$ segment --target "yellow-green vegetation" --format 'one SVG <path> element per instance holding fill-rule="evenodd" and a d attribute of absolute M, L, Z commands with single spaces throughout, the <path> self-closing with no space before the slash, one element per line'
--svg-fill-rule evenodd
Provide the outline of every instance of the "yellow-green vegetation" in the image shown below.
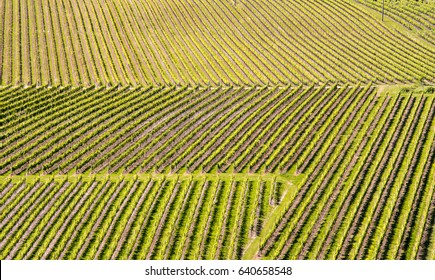
<path fill-rule="evenodd" d="M 434 21 L 433 4 L 426 4 L 422 10 L 416 5 L 388 12 L 389 16 L 404 15 L 403 21 L 416 25 L 412 19 L 420 20 L 428 34 L 416 39 L 384 24 L 377 19 L 379 5 L 372 1 L 329 0 L 325 1 L 279 0 L 226 0 L 222 1 L 206 0 L 196 1 L 178 0 L 84 0 L 80 1 L 64 0 L 10 0 L 0 2 L 0 84 L 72 85 L 79 86 L 118 84 L 129 85 L 191 84 L 212 85 L 237 84 L 296 84 L 323 81 L 341 82 L 374 81 L 381 83 L 411 82 L 423 79 L 433 81 L 435 76 L 435 44 L 427 44 L 424 38 L 431 37 Z M 365 3 L 377 9 L 363 9 Z"/>
<path fill-rule="evenodd" d="M 243 253 L 243 245 L 262 230 L 271 213 L 278 209 L 282 199 L 288 193 L 295 192 L 294 187 L 290 182 L 275 175 L 223 174 L 214 175 L 210 174 L 147 174 L 118 176 L 97 174 L 97 175 L 77 175 L 15 176 L 2 187 L 0 258 L 29 259 L 141 259 L 145 258 L 166 259 L 239 258 Z M 224 243 L 223 240 L 233 240 L 231 244 Z M 239 210 L 227 212 L 233 208 Z"/>
<path fill-rule="evenodd" d="M 345 85 L 329 84 L 324 86 L 223 88 L 129 87 L 7 87 L 0 90 L 5 101 L 1 174 L 1 258 L 133 259 L 187 259 L 318 258 L 322 259 L 429 258 L 432 246 L 434 208 L 435 96 L 429 86 L 401 86 Z"/>
<path fill-rule="evenodd" d="M 416 0 L 386 0 L 384 3 L 384 21 L 388 23 L 390 21 L 399 24 L 407 30 L 417 34 L 422 39 L 432 44 L 435 44 L 435 1 L 431 0 L 424 0 L 420 1 Z M 358 3 L 376 11 L 380 14 L 382 13 L 382 1 L 376 0 L 350 0 Z M 405 33 L 409 34 L 406 30 Z"/>
<path fill-rule="evenodd" d="M 379 94 L 384 94 L 391 95 L 400 94 L 404 95 L 409 94 L 421 94 L 430 96 L 431 95 L 435 94 L 435 88 L 434 86 L 430 86 L 415 84 L 402 85 L 398 84 L 399 85 L 385 85 L 379 86 Z"/>
<path fill-rule="evenodd" d="M 157 0 L 0 0 L 0 259 L 435 259 L 435 48 L 433 32 L 435 18 L 434 1 L 386 1 L 386 16 L 382 22 L 380 1 L 328 0 L 181 1 Z"/>

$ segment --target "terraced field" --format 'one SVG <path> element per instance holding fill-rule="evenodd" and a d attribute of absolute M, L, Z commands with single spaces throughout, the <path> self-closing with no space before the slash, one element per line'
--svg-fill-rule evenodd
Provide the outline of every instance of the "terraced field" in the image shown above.
<path fill-rule="evenodd" d="M 257 1 L 51 0 L 0 0 L 0 259 L 435 259 L 435 42 L 432 37 L 435 3 L 416 4 L 411 1 L 387 1 L 386 21 L 382 22 L 377 1 L 261 1 Z"/>

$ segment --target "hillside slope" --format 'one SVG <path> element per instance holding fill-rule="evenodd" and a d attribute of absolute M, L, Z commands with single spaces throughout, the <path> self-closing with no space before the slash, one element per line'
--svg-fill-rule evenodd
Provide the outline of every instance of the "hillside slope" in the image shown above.
<path fill-rule="evenodd" d="M 0 84 L 76 85 L 127 84 L 207 84 L 218 85 L 223 83 L 252 84 L 303 83 L 332 81 L 336 82 L 377 81 L 381 83 L 398 81 L 435 80 L 435 46 L 410 37 L 384 25 L 354 1 L 338 0 L 307 1 L 295 0 L 286 1 L 268 0 L 242 1 L 182 0 L 85 0 L 81 1 L 61 0 L 46 0 L 24 1 L 15 0 L 0 2 Z"/>
<path fill-rule="evenodd" d="M 430 4 L 415 5 L 408 1 L 387 1 L 387 15 L 382 23 L 377 1 L 329 0 L 321 1 L 283 0 L 179 0 L 0 0 L 0 259 L 435 259 L 435 69 L 435 47 L 432 35 L 435 18 Z"/>

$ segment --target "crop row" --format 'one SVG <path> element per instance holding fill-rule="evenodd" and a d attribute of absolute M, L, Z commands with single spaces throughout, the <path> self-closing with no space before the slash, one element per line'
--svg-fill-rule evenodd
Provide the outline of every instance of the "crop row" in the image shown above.
<path fill-rule="evenodd" d="M 181 87 L 97 87 L 84 88 L 68 87 L 18 87 L 16 91 L 23 91 L 20 95 L 6 103 L 4 115 L 8 122 L 4 124 L 3 142 L 1 149 L 3 157 L 0 167 L 0 174 L 21 174 L 114 173 L 147 173 L 154 170 L 160 173 L 173 172 L 245 172 L 285 173 L 297 166 L 299 172 L 304 172 L 329 136 L 335 136 L 341 120 L 350 114 L 345 114 L 346 108 L 358 110 L 366 100 L 373 98 L 374 86 L 325 84 L 321 86 L 295 87 L 220 87 L 191 88 Z M 51 105 L 39 97 L 39 93 L 52 101 Z"/>
<path fill-rule="evenodd" d="M 272 198 L 272 193 L 266 190 L 266 186 L 272 186 L 271 178 L 263 179 L 258 176 L 254 177 L 236 178 L 228 176 L 223 177 L 185 176 L 181 179 L 177 176 L 150 176 L 123 178 L 116 180 L 64 176 L 62 180 L 43 178 L 37 181 L 5 182 L 0 190 L 9 198 L 2 202 L 0 241 L 0 258 L 5 259 L 185 259 L 226 259 L 241 258 L 251 235 L 259 208 L 263 209 L 261 218 L 266 219 L 274 208 L 277 207 L 288 184 L 280 181 L 281 191 Z M 260 199 L 259 193 L 268 196 L 268 199 Z M 273 199 L 276 203 L 271 205 Z"/>
<path fill-rule="evenodd" d="M 54 85 L 93 86 L 121 84 L 126 85 L 196 84 L 207 85 L 299 84 L 320 81 L 350 82 L 364 81 L 393 82 L 398 81 L 433 80 L 435 60 L 432 47 L 414 40 L 407 35 L 386 27 L 352 0 L 306 2 L 301 0 L 281 1 L 241 1 L 237 2 L 204 0 L 196 1 L 87 0 L 83 1 L 61 0 L 36 0 L 32 1 L 11 1 L 0 4 L 0 85 Z M 399 21 L 427 31 L 422 36 L 433 43 L 434 37 L 432 30 L 435 23 L 432 9 L 419 14 L 420 8 L 413 6 L 398 8 L 390 4 L 388 15 Z M 361 1 L 378 11 L 380 6 L 376 1 Z"/>
<path fill-rule="evenodd" d="M 355 109 L 347 105 L 350 115 L 339 122 L 332 131 L 321 132 L 326 136 L 320 140 L 322 144 L 311 157 L 302 156 L 296 168 L 306 176 L 290 206 L 283 214 L 275 229 L 266 239 L 262 240 L 259 256 L 274 259 L 399 259 L 432 258 L 433 218 L 433 191 L 434 165 L 433 151 L 435 118 L 434 117 L 435 102 L 434 96 L 421 94 L 397 94 L 395 95 L 374 96 L 366 95 Z M 426 227 L 414 226 L 418 224 Z"/>
<path fill-rule="evenodd" d="M 435 24 L 435 3 L 432 1 L 402 1 L 386 0 L 384 8 L 387 19 L 390 18 L 404 26 L 411 31 L 415 32 L 428 42 L 435 44 L 435 34 L 434 30 Z M 371 0 L 369 1 L 361 1 L 359 2 L 375 10 L 380 13 L 382 12 L 382 4 L 378 1 Z"/>

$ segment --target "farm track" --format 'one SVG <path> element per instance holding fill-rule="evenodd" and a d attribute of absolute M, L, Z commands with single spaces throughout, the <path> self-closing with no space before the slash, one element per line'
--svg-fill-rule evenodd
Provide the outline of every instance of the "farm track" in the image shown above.
<path fill-rule="evenodd" d="M 420 209 L 402 207 L 405 200 L 429 201 L 418 182 L 428 182 L 429 165 L 419 162 L 424 158 L 431 159 L 428 143 L 432 138 L 433 96 L 414 93 L 395 95 L 379 95 L 373 85 L 332 85 L 306 87 L 192 88 L 159 87 L 113 88 L 108 90 L 114 96 L 120 92 L 111 109 L 101 106 L 93 109 L 96 126 L 79 128 L 82 132 L 71 141 L 66 132 L 56 139 L 67 141 L 57 144 L 61 150 L 34 160 L 47 167 L 51 174 L 35 176 L 42 179 L 55 173 L 56 167 L 73 168 L 76 162 L 88 167 L 90 162 L 102 164 L 98 169 L 75 169 L 76 175 L 58 175 L 65 180 L 55 184 L 47 182 L 28 184 L 24 175 L 3 175 L 14 180 L 2 182 L 1 226 L 0 242 L 6 258 L 119 259 L 176 259 L 243 258 L 250 241 L 261 238 L 259 256 L 267 258 L 366 258 L 376 244 L 369 235 L 355 235 L 358 224 L 369 228 L 371 233 L 382 231 L 381 214 L 387 213 L 385 207 L 394 197 L 387 194 L 405 156 L 409 153 L 412 170 L 404 173 L 401 179 L 407 186 L 412 184 L 413 195 L 399 191 L 396 210 L 388 220 L 410 217 L 406 225 L 394 229 L 387 223 L 387 238 L 403 238 L 398 257 L 404 254 L 410 238 L 428 246 L 432 217 L 430 205 Z M 272 230 L 264 226 L 274 210 L 281 207 L 283 191 L 281 183 L 270 181 L 281 173 L 257 173 L 266 170 L 276 169 L 280 165 L 297 173 L 283 173 L 300 180 L 298 189 L 286 204 Z M 22 97 L 15 102 L 26 100 L 26 91 L 43 91 L 54 99 L 58 93 L 62 97 L 70 91 L 78 95 L 87 89 L 34 87 L 23 90 Z M 113 171 L 126 168 L 124 175 L 108 172 L 108 176 L 128 176 L 118 181 L 97 179 L 70 182 L 68 178 L 100 176 L 103 167 L 111 165 Z M 213 178 L 195 182 L 197 176 L 226 176 L 224 171 L 231 173 L 245 170 L 251 170 L 246 176 L 258 176 L 255 183 L 242 178 L 217 181 Z M 416 218 L 428 220 L 424 230 L 415 233 L 409 226 Z M 38 108 L 38 102 L 31 101 L 35 116 L 41 115 L 49 124 L 55 120 Z M 389 176 L 383 181 L 386 187 L 383 192 L 374 187 L 388 166 Z M 134 171 L 144 163 L 146 171 L 153 167 L 160 175 Z M 31 150 L 36 155 L 44 155 L 45 148 L 37 144 Z M 158 104 L 155 109 L 142 116 L 139 109 Z M 136 112 L 128 119 L 119 112 L 129 108 Z M 343 222 L 354 215 L 360 215 L 345 229 Z M 385 258 L 389 247 L 379 246 L 380 257 Z M 162 174 L 168 167 L 185 173 Z M 368 208 L 372 210 L 370 223 L 364 218 Z M 410 150 L 412 139 L 420 139 L 415 149 Z M 376 172 L 371 166 L 374 162 L 384 168 Z M 224 212 L 234 213 L 229 217 L 217 220 Z M 19 234 L 20 238 L 10 244 L 12 234 Z M 415 254 L 427 256 L 419 245 Z M 14 166 L 23 161 L 17 158 L 17 162 L 11 161 L 7 166 Z M 414 118 L 398 117 L 399 111 Z M 113 165 L 109 159 L 116 159 L 119 165 Z M 91 87 L 92 94 L 102 94 Z M 40 134 L 30 126 L 28 131 Z M 156 179 L 151 176 L 170 176 Z M 68 149 L 68 156 L 60 159 Z M 55 204 L 53 198 L 62 198 Z M 218 134 L 206 134 L 211 130 Z M 219 190 L 225 185 L 225 193 Z M 11 114 L 12 119 L 21 117 Z M 261 188 L 256 191 L 252 184 Z M 80 193 L 85 196 L 75 198 Z"/>
<path fill-rule="evenodd" d="M 435 259 L 435 129 L 435 32 L 435 3 L 386 1 L 386 21 L 381 21 L 379 1 L 330 0 L 320 1 L 255 1 L 82 0 L 16 0 L 0 2 L 0 105 L 0 259 L 430 259 Z"/>

